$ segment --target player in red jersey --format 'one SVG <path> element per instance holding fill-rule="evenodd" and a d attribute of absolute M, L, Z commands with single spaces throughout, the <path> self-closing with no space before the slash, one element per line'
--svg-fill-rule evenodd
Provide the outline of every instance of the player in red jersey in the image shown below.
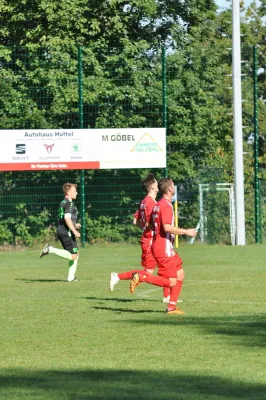
<path fill-rule="evenodd" d="M 151 276 L 144 273 L 134 273 L 130 286 L 130 292 L 134 293 L 136 286 L 141 282 L 145 282 L 164 287 L 170 287 L 170 299 L 167 310 L 167 313 L 172 314 L 183 314 L 182 310 L 175 307 L 180 293 L 185 275 L 183 270 L 182 261 L 180 257 L 175 251 L 173 247 L 174 237 L 176 235 L 187 235 L 192 237 L 196 235 L 196 229 L 182 229 L 174 226 L 174 215 L 171 201 L 175 193 L 175 189 L 173 181 L 169 178 L 163 178 L 158 183 L 159 190 L 163 196 L 162 198 L 153 209 L 152 216 L 152 224 L 153 222 L 155 232 L 152 247 L 152 252 L 157 263 L 158 267 L 158 276 Z"/>
<path fill-rule="evenodd" d="M 147 193 L 146 197 L 142 200 L 138 209 L 134 215 L 133 223 L 143 229 L 143 233 L 140 240 L 140 243 L 142 251 L 141 260 L 141 264 L 146 272 L 147 274 L 152 274 L 157 264 L 157 263 L 152 253 L 151 248 L 153 236 L 153 231 L 149 225 L 150 220 L 153 208 L 157 204 L 156 199 L 155 201 L 158 191 L 158 184 L 153 174 L 149 174 L 142 182 L 142 187 Z M 131 271 L 120 273 L 112 272 L 110 278 L 110 291 L 113 291 L 116 284 L 121 280 L 127 280 L 132 279 L 132 274 L 135 272 L 144 272 L 141 270 L 131 270 Z"/>

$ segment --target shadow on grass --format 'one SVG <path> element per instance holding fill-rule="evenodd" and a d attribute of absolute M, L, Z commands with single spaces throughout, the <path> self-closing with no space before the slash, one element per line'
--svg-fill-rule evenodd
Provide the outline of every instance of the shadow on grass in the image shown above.
<path fill-rule="evenodd" d="M 36 282 L 45 283 L 62 282 L 66 282 L 68 281 L 61 279 L 63 280 L 49 279 L 29 279 L 25 278 L 27 279 L 14 279 L 17 281 L 22 281 L 26 283 L 32 283 Z"/>
<path fill-rule="evenodd" d="M 266 384 L 252 384 L 247 382 L 221 378 L 216 376 L 186 374 L 182 371 L 171 372 L 167 371 L 159 372 L 114 369 L 112 370 L 39 371 L 33 372 L 21 370 L 7 370 L 0 378 L 0 389 L 5 399 L 19 398 L 24 399 L 44 400 L 48 399 L 83 400 L 93 399 L 102 400 L 113 400 L 117 399 L 130 400 L 197 400 L 237 399 L 241 400 L 260 399 L 266 399 Z"/>
<path fill-rule="evenodd" d="M 141 302 L 150 302 L 154 303 L 158 300 L 147 299 L 137 298 L 128 299 L 122 298 L 112 298 L 114 297 L 106 298 L 89 297 L 85 297 L 85 299 L 89 300 L 104 301 L 110 302 L 111 301 L 119 302 L 124 303 L 130 303 Z"/>
<path fill-rule="evenodd" d="M 98 306 L 94 306 L 93 309 L 100 310 L 112 311 L 118 313 L 132 313 L 137 314 L 150 313 L 157 313 L 162 314 L 162 312 L 161 311 L 149 310 L 144 310 L 121 308 L 117 308 Z"/>
<path fill-rule="evenodd" d="M 230 340 L 236 338 L 241 345 L 266 347 L 266 315 L 256 315 L 252 316 L 248 315 L 242 316 L 212 317 L 193 317 L 185 316 L 182 318 L 178 317 L 169 319 L 147 320 L 134 320 L 135 323 L 149 325 L 147 324 L 158 325 L 156 324 L 173 325 L 193 327 L 199 330 L 203 334 L 208 334 L 218 335 L 230 338 Z"/>

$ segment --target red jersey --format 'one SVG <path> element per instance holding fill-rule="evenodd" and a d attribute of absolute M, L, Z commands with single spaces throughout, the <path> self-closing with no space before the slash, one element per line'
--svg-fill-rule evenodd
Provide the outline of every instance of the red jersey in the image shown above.
<path fill-rule="evenodd" d="M 142 201 L 140 204 L 139 208 L 134 215 L 134 217 L 141 221 L 143 225 L 143 230 L 142 239 L 152 239 L 153 235 L 153 230 L 152 230 L 145 225 L 150 221 L 153 208 L 157 203 L 151 196 L 147 195 Z"/>
<path fill-rule="evenodd" d="M 152 219 L 154 226 L 154 237 L 152 247 L 152 252 L 155 257 L 171 257 L 175 255 L 175 252 L 173 246 L 174 238 L 174 234 L 166 233 L 164 229 L 164 224 L 169 224 L 174 226 L 174 214 L 172 204 L 166 199 L 162 198 L 153 209 L 152 215 Z"/>

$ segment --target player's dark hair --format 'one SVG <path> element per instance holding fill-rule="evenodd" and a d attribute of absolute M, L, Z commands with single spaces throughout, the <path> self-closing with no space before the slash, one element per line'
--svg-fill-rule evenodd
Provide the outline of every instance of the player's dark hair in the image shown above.
<path fill-rule="evenodd" d="M 163 178 L 158 181 L 158 188 L 161 194 L 167 194 L 168 190 L 172 183 L 172 179 L 168 177 L 164 178 Z"/>
<path fill-rule="evenodd" d="M 63 188 L 63 193 L 66 195 L 69 190 L 70 190 L 72 186 L 77 187 L 77 185 L 72 183 L 66 183 L 64 184 L 62 190 Z"/>
<path fill-rule="evenodd" d="M 141 182 L 143 190 L 144 190 L 148 193 L 152 184 L 156 182 L 156 178 L 155 178 L 154 174 L 150 173 L 151 174 L 148 174 L 146 178 L 141 181 L 143 182 Z"/>

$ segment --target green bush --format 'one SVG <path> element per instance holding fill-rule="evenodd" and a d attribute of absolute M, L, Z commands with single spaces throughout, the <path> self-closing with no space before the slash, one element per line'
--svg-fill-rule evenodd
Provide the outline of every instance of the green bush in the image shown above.
<path fill-rule="evenodd" d="M 121 242 L 126 241 L 132 243 L 137 243 L 141 235 L 141 231 L 137 227 L 133 226 L 130 217 L 126 218 L 124 222 L 120 223 L 116 222 L 114 218 L 105 216 L 101 216 L 92 220 L 87 214 L 86 217 L 86 235 L 87 241 L 91 244 L 102 242 Z"/>
<path fill-rule="evenodd" d="M 24 245 L 28 246 L 32 245 L 36 242 L 45 238 L 49 238 L 53 235 L 54 237 L 54 227 L 50 225 L 47 228 L 47 222 L 49 221 L 50 213 L 46 210 L 42 211 L 39 215 L 28 215 L 27 208 L 25 204 L 18 204 L 16 207 L 16 216 L 12 217 L 9 217 L 2 221 L 0 221 L 0 245 Z"/>
<path fill-rule="evenodd" d="M 0 245 L 11 244 L 13 241 L 13 235 L 11 231 L 9 230 L 7 220 L 0 222 Z"/>
<path fill-rule="evenodd" d="M 49 242 L 54 240 L 56 231 L 56 226 L 50 223 L 50 214 L 46 209 L 37 215 L 28 215 L 26 204 L 20 204 L 16 206 L 16 216 L 9 217 L 4 220 L 0 221 L 0 245 L 3 246 L 9 245 L 20 246 L 31 246 L 41 241 Z M 136 227 L 132 225 L 132 218 L 130 215 L 121 222 L 116 221 L 116 218 L 104 216 L 101 216 L 93 219 L 86 215 L 86 239 L 88 243 L 93 244 L 101 242 L 119 242 L 138 243 L 139 239 L 141 235 L 141 231 Z"/>

